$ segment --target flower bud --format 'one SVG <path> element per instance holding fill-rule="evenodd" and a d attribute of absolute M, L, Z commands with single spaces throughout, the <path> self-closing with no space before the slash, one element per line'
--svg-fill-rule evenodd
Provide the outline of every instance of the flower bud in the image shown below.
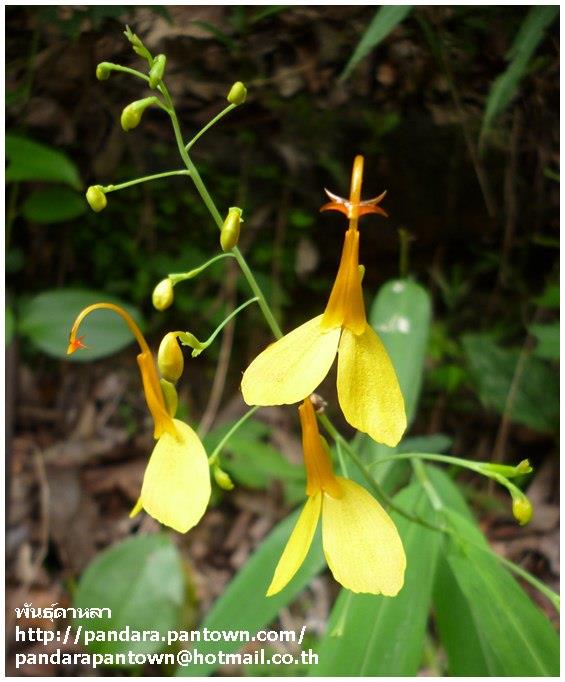
<path fill-rule="evenodd" d="M 213 475 L 216 482 L 219 487 L 224 490 L 229 491 L 233 489 L 234 485 L 229 474 L 216 465 L 213 469 Z"/>
<path fill-rule="evenodd" d="M 522 494 L 513 494 L 512 511 L 514 516 L 521 526 L 526 525 L 531 520 L 533 513 L 532 505 L 526 496 Z"/>
<path fill-rule="evenodd" d="M 154 97 L 149 97 L 144 99 L 135 101 L 126 106 L 123 110 L 121 116 L 121 125 L 124 131 L 130 131 L 138 126 L 145 109 L 155 102 L 156 98 Z"/>
<path fill-rule="evenodd" d="M 517 472 L 521 473 L 519 474 L 524 474 L 531 473 L 533 469 L 531 465 L 530 464 L 528 459 L 523 459 L 525 460 L 520 461 L 518 465 L 516 467 Z"/>
<path fill-rule="evenodd" d="M 361 264 L 359 264 L 358 266 L 358 270 L 361 283 L 362 282 L 365 275 L 365 266 Z"/>
<path fill-rule="evenodd" d="M 157 363 L 161 376 L 169 382 L 176 383 L 183 373 L 184 365 L 184 357 L 174 332 L 169 332 L 162 339 L 158 352 Z"/>
<path fill-rule="evenodd" d="M 176 414 L 178 406 L 178 395 L 175 386 L 171 383 L 165 379 L 161 378 L 160 383 L 161 388 L 165 402 L 165 406 L 169 415 L 174 418 Z"/>
<path fill-rule="evenodd" d="M 173 284 L 169 277 L 159 282 L 154 289 L 152 295 L 152 301 L 155 308 L 160 311 L 167 309 L 174 301 Z"/>
<path fill-rule="evenodd" d="M 149 85 L 151 89 L 156 89 L 163 77 L 166 64 L 166 57 L 164 54 L 160 54 L 155 58 L 149 73 Z"/>
<path fill-rule="evenodd" d="M 243 104 L 245 102 L 247 94 L 247 90 L 245 86 L 242 82 L 238 81 L 233 84 L 227 96 L 227 100 L 231 103 L 237 105 Z"/>
<path fill-rule="evenodd" d="M 86 192 L 86 198 L 88 203 L 94 212 L 98 212 L 102 211 L 107 205 L 107 201 L 105 193 L 100 185 L 95 185 L 88 188 Z"/>
<path fill-rule="evenodd" d="M 111 72 L 110 64 L 107 62 L 103 62 L 98 64 L 96 70 L 96 78 L 100 81 L 108 80 L 110 76 Z"/>
<path fill-rule="evenodd" d="M 222 226 L 220 238 L 221 247 L 224 252 L 231 251 L 238 243 L 240 232 L 240 223 L 243 222 L 241 218 L 242 210 L 237 207 L 230 207 L 228 214 Z"/>

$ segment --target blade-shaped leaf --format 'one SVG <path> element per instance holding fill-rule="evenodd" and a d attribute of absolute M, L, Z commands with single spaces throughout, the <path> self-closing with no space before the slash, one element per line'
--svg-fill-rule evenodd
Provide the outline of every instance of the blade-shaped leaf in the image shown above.
<path fill-rule="evenodd" d="M 310 675 L 353 676 L 412 676 L 417 673 L 421 662 L 433 586 L 435 578 L 435 566 L 442 538 L 441 534 L 393 513 L 407 556 L 407 567 L 404 587 L 395 598 L 362 594 L 353 594 L 346 590 L 342 590 L 331 615 L 327 633 L 320 647 L 318 665 L 312 667 Z M 413 485 L 401 491 L 394 500 L 405 509 L 421 514 L 430 512 L 429 504 L 420 485 Z"/>
<path fill-rule="evenodd" d="M 165 638 L 167 631 L 178 627 L 184 592 L 184 579 L 181 559 L 168 534 L 160 534 L 132 537 L 99 554 L 82 575 L 74 599 L 74 607 L 87 610 L 105 607 L 111 609 L 111 618 L 98 617 L 76 618 L 74 623 L 82 625 L 83 630 L 104 633 L 88 645 L 89 651 L 101 653 L 125 653 L 129 651 L 148 654 L 165 648 Z M 128 626 L 131 630 L 160 632 L 160 636 L 146 641 L 125 640 L 107 641 L 109 632 L 123 631 Z"/>
<path fill-rule="evenodd" d="M 519 83 L 525 73 L 531 58 L 544 36 L 545 31 L 559 13 L 559 5 L 540 5 L 531 8 L 516 36 L 512 46 L 507 55 L 509 66 L 493 83 L 487 99 L 481 133 L 481 140 L 489 130 L 495 118 L 503 112 L 517 93 Z"/>
<path fill-rule="evenodd" d="M 252 636 L 259 630 L 264 627 L 275 618 L 279 610 L 291 602 L 296 596 L 325 565 L 319 529 L 314 539 L 308 555 L 295 577 L 283 591 L 268 599 L 265 595 L 276 565 L 298 517 L 298 509 L 277 525 L 231 582 L 226 590 L 205 617 L 201 627 L 213 630 L 247 630 Z M 201 641 L 198 645 L 198 651 L 202 654 L 234 653 L 242 648 L 242 642 L 219 641 L 221 642 Z M 218 663 L 201 663 L 177 670 L 177 676 L 202 676 L 209 675 L 218 667 Z"/>
<path fill-rule="evenodd" d="M 66 354 L 71 327 L 78 313 L 86 306 L 102 301 L 114 303 L 124 308 L 142 326 L 141 314 L 134 308 L 113 297 L 101 292 L 73 289 L 61 289 L 44 292 L 31 299 L 22 309 L 18 318 L 18 332 L 28 337 L 37 348 L 52 356 L 82 362 L 94 360 L 116 352 L 134 341 L 133 336 L 121 318 L 109 310 L 97 310 L 85 319 L 80 328 L 80 335 L 84 335 L 87 348 L 70 356 Z"/>
<path fill-rule="evenodd" d="M 518 376 L 519 380 L 515 380 L 520 354 L 520 349 L 508 349 L 498 346 L 488 335 L 470 334 L 463 337 L 463 347 L 467 357 L 473 379 L 476 385 L 480 400 L 486 407 L 493 408 L 502 413 L 506 408 L 509 392 L 513 391 L 511 418 L 515 421 L 541 431 L 551 431 L 557 428 L 559 411 L 559 383 L 557 374 L 547 363 L 538 358 L 530 356 L 526 359 Z"/>
<path fill-rule="evenodd" d="M 30 181 L 59 182 L 67 184 L 77 190 L 81 190 L 82 184 L 77 167 L 66 155 L 57 150 L 24 137 L 10 134 L 6 136 L 5 151 L 8 164 L 5 177 L 7 181 Z"/>
<path fill-rule="evenodd" d="M 445 515 L 455 535 L 445 539 L 434 595 L 435 616 L 442 642 L 447 654 L 450 676 L 543 676 L 559 674 L 559 641 L 553 626 L 493 554 L 456 485 L 440 469 L 426 465 L 426 471 L 445 508 Z"/>
<path fill-rule="evenodd" d="M 390 6 L 381 6 L 374 17 L 355 49 L 345 68 L 340 77 L 340 80 L 345 80 L 358 63 L 373 49 L 388 36 L 393 29 L 412 11 L 412 6 L 408 5 L 392 5 Z"/>
<path fill-rule="evenodd" d="M 22 206 L 22 212 L 25 218 L 31 221 L 41 223 L 56 223 L 71 220 L 85 213 L 87 209 L 87 204 L 83 196 L 66 187 L 55 186 L 35 191 L 29 195 Z"/>

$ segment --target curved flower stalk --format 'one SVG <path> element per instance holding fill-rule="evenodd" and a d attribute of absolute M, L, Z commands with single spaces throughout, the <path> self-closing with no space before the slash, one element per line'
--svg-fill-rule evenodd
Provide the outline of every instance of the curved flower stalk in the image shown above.
<path fill-rule="evenodd" d="M 197 524 L 206 510 L 211 492 L 210 475 L 206 452 L 196 433 L 185 423 L 174 418 L 167 410 L 157 370 L 150 350 L 141 332 L 135 322 L 125 310 L 111 303 L 97 303 L 82 310 L 76 319 L 71 330 L 67 355 L 86 347 L 77 333 L 82 320 L 93 311 L 99 309 L 109 309 L 122 317 L 138 342 L 141 352 L 137 357 L 146 401 L 154 421 L 154 436 L 157 440 L 145 471 L 140 498 L 129 516 L 133 516 L 143 509 L 161 523 L 181 533 L 185 533 Z"/>
<path fill-rule="evenodd" d="M 306 398 L 299 408 L 307 483 L 306 491 L 308 498 L 279 561 L 266 596 L 271 596 L 282 590 L 293 577 L 305 559 L 312 541 L 320 516 L 322 520 L 323 549 L 329 567 L 336 581 L 354 592 L 395 596 L 403 586 L 406 559 L 402 543 L 395 525 L 390 517 L 376 500 L 361 486 L 351 480 L 334 475 L 328 448 L 319 433 L 316 416 L 310 399 Z"/>
<path fill-rule="evenodd" d="M 394 368 L 383 344 L 366 319 L 359 265 L 359 240 L 358 221 L 360 216 L 370 213 L 386 214 L 379 205 L 385 193 L 373 199 L 360 201 L 363 170 L 363 156 L 356 156 L 353 167 L 350 200 L 338 197 L 328 192 L 331 202 L 323 206 L 321 210 L 336 210 L 345 214 L 349 219 L 339 268 L 325 312 L 295 329 L 267 348 L 254 360 L 244 373 L 241 386 L 246 404 L 263 406 L 296 403 L 312 393 L 325 378 L 338 352 L 337 388 L 339 403 L 348 422 L 357 429 L 367 433 L 376 441 L 393 447 L 397 444 L 406 428 L 406 418 L 403 398 Z"/>

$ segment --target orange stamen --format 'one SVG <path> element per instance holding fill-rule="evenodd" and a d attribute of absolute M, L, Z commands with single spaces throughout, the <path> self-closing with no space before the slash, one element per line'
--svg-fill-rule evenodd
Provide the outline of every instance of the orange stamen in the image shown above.
<path fill-rule="evenodd" d="M 363 171 L 364 159 L 360 154 L 355 157 L 352 173 L 350 193 L 349 199 L 341 197 L 330 192 L 326 189 L 326 193 L 331 200 L 320 208 L 320 211 L 334 210 L 343 213 L 350 221 L 350 229 L 357 229 L 358 218 L 367 214 L 374 213 L 388 217 L 388 214 L 378 205 L 385 197 L 386 191 L 376 197 L 366 200 L 361 200 L 361 192 L 363 176 Z"/>
<path fill-rule="evenodd" d="M 72 354 L 79 349 L 88 349 L 89 347 L 82 342 L 84 335 L 80 337 L 76 338 L 72 338 L 72 333 L 69 340 L 69 344 L 67 350 L 67 355 Z"/>

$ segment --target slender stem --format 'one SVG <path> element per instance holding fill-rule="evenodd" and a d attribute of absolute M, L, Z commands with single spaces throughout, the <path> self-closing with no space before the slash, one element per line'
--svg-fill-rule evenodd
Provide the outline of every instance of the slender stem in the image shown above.
<path fill-rule="evenodd" d="M 149 77 L 145 74 L 141 72 L 131 68 L 116 64 L 110 63 L 106 63 L 107 67 L 111 70 L 120 72 L 127 73 L 134 76 L 146 81 L 149 82 Z"/>
<path fill-rule="evenodd" d="M 527 571 L 510 560 L 496 553 L 489 550 L 489 552 L 511 571 L 522 578 L 530 584 L 546 597 L 552 604 L 558 613 L 560 612 L 560 596 Z"/>
<path fill-rule="evenodd" d="M 108 193 L 120 190 L 141 183 L 156 180 L 162 178 L 181 175 L 186 176 L 190 174 L 188 170 L 182 168 L 181 170 L 171 171 L 145 176 L 119 184 L 113 184 L 102 186 L 102 190 L 104 193 Z"/>
<path fill-rule="evenodd" d="M 341 470 L 342 474 L 346 477 L 348 477 L 348 472 L 347 467 L 343 453 L 343 449 L 340 441 L 338 439 L 336 442 L 336 447 Z"/>
<path fill-rule="evenodd" d="M 194 278 L 207 268 L 219 260 L 230 257 L 234 257 L 230 251 L 226 253 L 221 253 L 210 259 L 200 266 L 184 273 L 174 273 L 168 274 L 168 278 L 172 281 L 173 285 L 186 280 Z"/>
<path fill-rule="evenodd" d="M 480 466 L 481 463 L 477 463 L 462 459 L 450 456 L 431 453 L 399 453 L 397 454 L 387 455 L 369 464 L 369 468 L 386 462 L 398 460 L 411 459 L 418 459 L 436 461 L 446 464 L 451 464 L 470 469 L 480 474 L 488 475 Z"/>
<path fill-rule="evenodd" d="M 231 104 L 228 106 L 217 115 L 196 134 L 189 143 L 185 145 L 185 150 L 188 152 L 200 137 L 223 117 L 237 106 L 236 104 Z"/>
<path fill-rule="evenodd" d="M 254 406 L 245 413 L 228 431 L 216 446 L 208 459 L 209 465 L 215 464 L 219 456 L 220 452 L 231 437 L 259 408 L 261 406 Z"/>
<path fill-rule="evenodd" d="M 258 297 L 253 297 L 241 305 L 230 313 L 215 330 L 206 341 L 202 343 L 202 348 L 194 349 L 192 353 L 193 357 L 199 354 L 213 342 L 216 337 L 225 326 L 240 312 L 248 306 L 258 301 Z"/>
<path fill-rule="evenodd" d="M 223 220 L 202 179 L 196 167 L 186 151 L 177 115 L 172 101 L 165 84 L 161 83 L 160 87 L 170 109 L 170 115 L 177 144 L 180 155 L 188 170 L 197 190 L 220 231 L 223 224 Z M 252 291 L 257 298 L 264 317 L 276 338 L 282 338 L 282 332 L 275 319 L 267 303 L 264 295 L 245 259 L 236 246 L 232 251 Z"/>
<path fill-rule="evenodd" d="M 361 472 L 374 493 L 379 498 L 393 510 L 412 521 L 424 526 L 435 531 L 443 532 L 444 528 L 429 523 L 398 506 L 384 491 L 379 483 L 373 476 L 369 470 L 359 457 L 356 451 L 351 447 L 347 441 L 337 430 L 328 417 L 324 414 L 317 414 L 318 418 L 320 422 L 328 432 L 336 443 L 339 441 L 345 450 Z"/>
<path fill-rule="evenodd" d="M 424 464 L 419 460 L 412 460 L 412 466 L 414 471 L 432 506 L 435 511 L 440 512 L 443 510 L 443 504 L 440 497 L 433 486 L 427 475 Z"/>

